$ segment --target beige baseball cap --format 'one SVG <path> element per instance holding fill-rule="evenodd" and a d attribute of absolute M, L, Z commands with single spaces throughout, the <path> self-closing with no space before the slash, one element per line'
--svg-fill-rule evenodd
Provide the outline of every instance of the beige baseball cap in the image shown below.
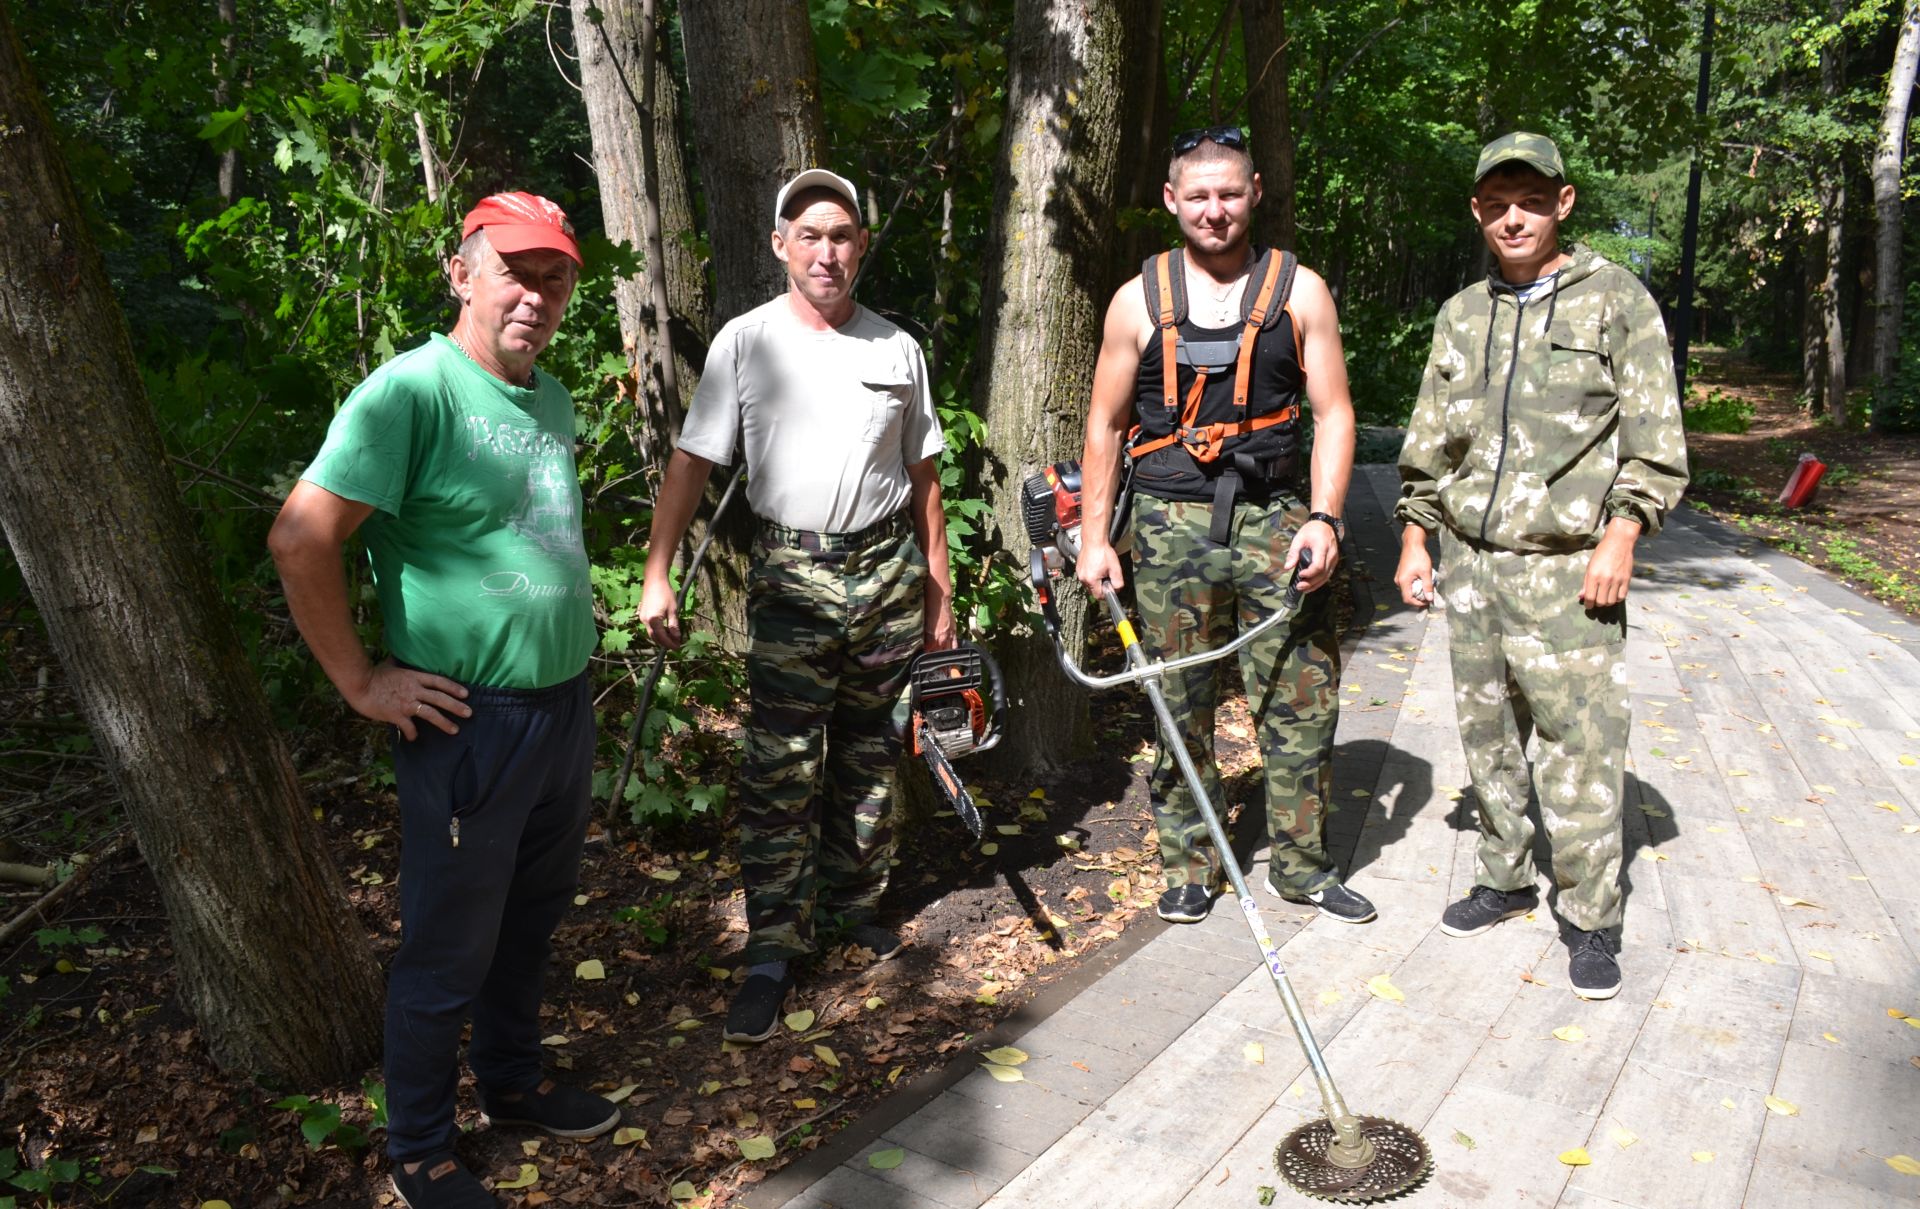
<path fill-rule="evenodd" d="M 776 225 L 784 216 L 789 197 L 810 188 L 826 188 L 836 193 L 847 201 L 857 222 L 863 221 L 856 188 L 850 181 L 828 170 L 820 168 L 810 168 L 800 172 L 783 185 L 777 194 L 774 214 Z"/>

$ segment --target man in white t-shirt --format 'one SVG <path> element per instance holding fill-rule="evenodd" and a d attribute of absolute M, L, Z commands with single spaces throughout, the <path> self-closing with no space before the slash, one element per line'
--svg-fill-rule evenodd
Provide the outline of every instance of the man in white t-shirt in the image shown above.
<path fill-rule="evenodd" d="M 854 302 L 851 289 L 868 242 L 854 185 L 830 171 L 810 169 L 795 176 L 777 194 L 771 245 L 790 278 L 786 293 L 724 325 L 716 338 L 656 504 L 639 618 L 653 640 L 675 648 L 684 640 L 668 569 L 714 463 L 730 463 L 739 444 L 747 461 L 749 502 L 759 521 L 748 586 L 750 716 L 738 793 L 741 865 L 748 924 L 747 977 L 734 996 L 723 1036 L 753 1043 L 773 1035 L 793 979 L 790 963 L 816 950 L 816 926 L 832 926 L 884 959 L 901 941 L 870 922 L 887 881 L 893 845 L 892 784 L 907 725 L 907 670 L 921 650 L 955 643 L 947 549 L 937 464 L 943 441 L 919 345 L 897 327 Z"/>

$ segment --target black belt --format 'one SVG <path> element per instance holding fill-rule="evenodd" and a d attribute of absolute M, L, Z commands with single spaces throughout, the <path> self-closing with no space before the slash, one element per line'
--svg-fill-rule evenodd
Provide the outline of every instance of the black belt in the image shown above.
<path fill-rule="evenodd" d="M 904 508 L 882 520 L 859 530 L 846 532 L 828 532 L 803 530 L 777 524 L 761 518 L 760 533 L 769 544 L 819 554 L 843 554 L 867 548 L 902 535 L 910 529 L 908 510 Z"/>

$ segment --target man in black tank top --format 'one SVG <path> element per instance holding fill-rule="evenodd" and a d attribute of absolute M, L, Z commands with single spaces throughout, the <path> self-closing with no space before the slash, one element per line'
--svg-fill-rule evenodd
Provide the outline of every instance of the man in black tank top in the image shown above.
<path fill-rule="evenodd" d="M 1339 653 L 1327 587 L 1339 560 L 1343 506 L 1352 468 L 1354 421 L 1334 303 L 1323 281 L 1284 251 L 1254 247 L 1249 224 L 1263 191 L 1238 127 L 1191 131 L 1175 138 L 1164 199 L 1186 238 L 1184 248 L 1151 259 L 1114 297 L 1107 312 L 1082 461 L 1084 514 L 1078 576 L 1090 589 L 1123 583 L 1121 564 L 1107 536 L 1121 456 L 1132 458 L 1135 592 L 1145 640 L 1166 657 L 1219 647 L 1278 607 L 1303 553 L 1311 552 L 1304 603 L 1290 626 L 1269 631 L 1239 655 L 1256 745 L 1262 753 L 1271 850 L 1267 886 L 1290 901 L 1309 902 L 1332 919 L 1359 924 L 1374 917 L 1373 904 L 1343 884 L 1323 844 L 1338 703 Z M 1225 881 L 1198 810 L 1169 752 L 1160 752 L 1149 783 L 1167 886 L 1158 913 L 1173 923 L 1200 921 Z M 1216 663 L 1163 678 L 1166 697 L 1217 810 L 1225 812 L 1212 742 L 1221 666 Z M 1310 468 L 1299 456 L 1302 396 L 1312 412 L 1315 436 Z"/>

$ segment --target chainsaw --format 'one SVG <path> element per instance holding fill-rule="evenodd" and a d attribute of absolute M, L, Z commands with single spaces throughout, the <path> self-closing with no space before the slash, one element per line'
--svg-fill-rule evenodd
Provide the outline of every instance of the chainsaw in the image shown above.
<path fill-rule="evenodd" d="M 954 771 L 951 761 L 995 747 L 1001 736 L 1001 722 L 1006 710 L 1004 687 L 998 666 L 984 650 L 964 641 L 949 649 L 922 653 L 909 668 L 912 752 L 924 758 L 937 791 L 977 841 L 983 834 L 983 819 L 969 792 Z"/>
<path fill-rule="evenodd" d="M 1080 551 L 1082 515 L 1079 465 L 1072 461 L 1056 463 L 1023 482 L 1023 519 L 1033 546 L 1029 562 L 1031 582 L 1061 668 L 1073 680 L 1093 690 L 1137 682 L 1153 706 L 1163 743 L 1189 786 L 1262 958 L 1318 1085 L 1325 1117 L 1292 1130 L 1276 1148 L 1273 1159 L 1284 1180 L 1306 1196 L 1355 1204 L 1394 1197 L 1420 1184 L 1432 1167 L 1432 1153 L 1418 1131 L 1388 1118 L 1353 1115 L 1341 1097 L 1239 865 L 1219 816 L 1168 707 L 1160 684 L 1165 673 L 1231 656 L 1263 632 L 1296 615 L 1302 595 L 1298 578 L 1311 562 L 1311 550 L 1301 549 L 1295 580 L 1284 593 L 1281 607 L 1226 645 L 1177 659 L 1153 661 L 1147 657 L 1113 587 L 1103 582 L 1101 596 L 1121 638 L 1128 670 L 1107 677 L 1088 674 L 1075 664 L 1063 643 L 1051 580 L 1068 577 Z"/>

